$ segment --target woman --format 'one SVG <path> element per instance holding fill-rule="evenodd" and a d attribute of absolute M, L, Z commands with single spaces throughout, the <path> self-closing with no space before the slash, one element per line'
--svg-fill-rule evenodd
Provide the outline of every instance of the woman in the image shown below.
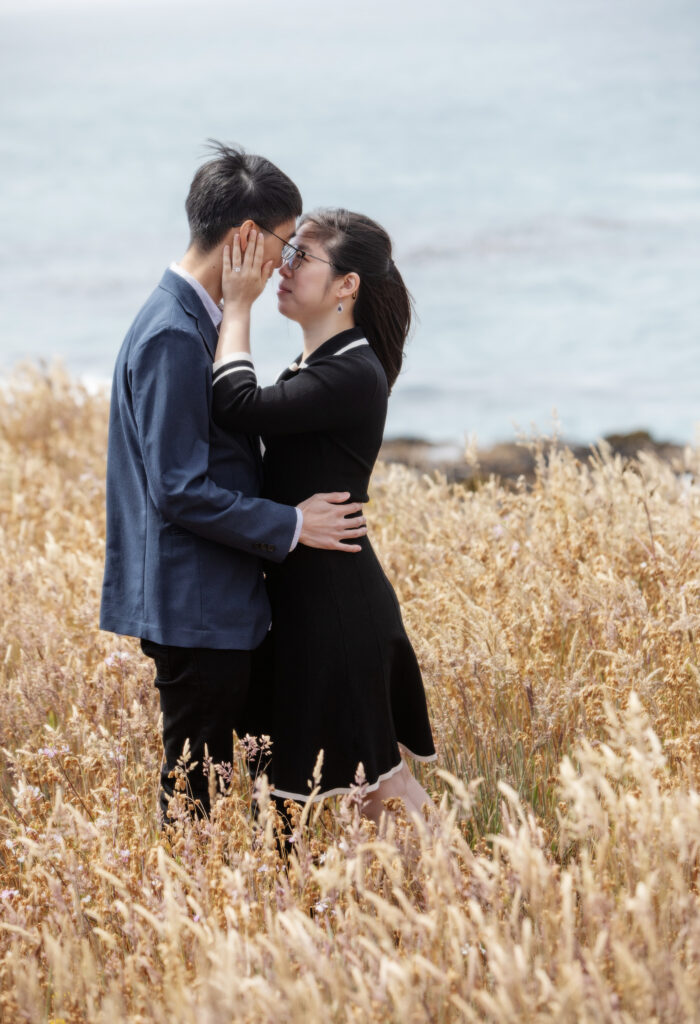
<path fill-rule="evenodd" d="M 292 242 L 283 249 L 278 294 L 280 312 L 303 327 L 304 353 L 271 387 L 258 387 L 249 347 L 250 308 L 272 271 L 272 264 L 262 264 L 264 233 L 250 232 L 243 257 L 238 235 L 231 252 L 225 250 L 223 282 L 225 309 L 214 366 L 213 415 L 219 426 L 262 436 L 264 443 L 264 496 L 294 506 L 306 493 L 350 490 L 352 501 L 368 501 L 367 486 L 381 444 L 389 392 L 399 372 L 411 317 L 411 299 L 391 256 L 391 242 L 385 231 L 369 218 L 343 210 L 325 210 L 303 217 Z M 349 551 L 325 551 L 299 546 L 281 563 L 266 570 L 274 624 L 256 659 L 252 689 L 260 702 L 255 731 L 272 736 L 271 780 L 276 798 L 306 801 L 318 752 L 324 750 L 319 798 L 349 791 L 361 761 L 369 791 L 363 812 L 378 822 L 386 798 L 402 797 L 409 811 L 420 811 L 430 797 L 407 768 L 401 750 L 424 762 L 436 759 L 419 666 L 402 624 L 398 602 L 366 535 Z"/>

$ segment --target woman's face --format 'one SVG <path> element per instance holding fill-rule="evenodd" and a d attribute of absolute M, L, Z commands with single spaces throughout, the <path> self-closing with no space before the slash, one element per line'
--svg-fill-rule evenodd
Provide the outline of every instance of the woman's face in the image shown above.
<path fill-rule="evenodd" d="M 319 242 L 313 238 L 304 224 L 289 241 L 293 246 L 304 251 L 306 256 L 297 270 L 291 270 L 286 262 L 279 270 L 279 279 L 277 293 L 279 311 L 285 316 L 302 324 L 316 320 L 330 312 L 337 306 L 338 300 L 332 285 L 336 278 L 328 262 L 328 255 Z"/>

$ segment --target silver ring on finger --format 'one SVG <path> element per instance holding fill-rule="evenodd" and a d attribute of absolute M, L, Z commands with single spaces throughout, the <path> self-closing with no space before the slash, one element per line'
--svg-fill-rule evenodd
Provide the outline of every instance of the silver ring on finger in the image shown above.
<path fill-rule="evenodd" d="M 240 273 L 241 272 L 241 268 L 242 267 L 238 266 L 234 268 L 234 270 L 236 273 Z"/>

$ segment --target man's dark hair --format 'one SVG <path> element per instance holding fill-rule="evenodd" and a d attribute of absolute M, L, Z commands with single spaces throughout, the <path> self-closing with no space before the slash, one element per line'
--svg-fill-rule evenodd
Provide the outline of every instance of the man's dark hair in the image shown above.
<path fill-rule="evenodd" d="M 302 211 L 302 199 L 297 186 L 269 160 L 261 156 L 245 153 L 242 149 L 229 146 L 215 140 L 209 140 L 209 146 L 216 155 L 198 169 L 193 179 L 185 205 L 190 229 L 190 245 L 195 245 L 204 252 L 208 252 L 219 244 L 230 229 L 248 219 L 253 220 L 260 227 L 273 230 L 284 222 L 299 217 Z"/>

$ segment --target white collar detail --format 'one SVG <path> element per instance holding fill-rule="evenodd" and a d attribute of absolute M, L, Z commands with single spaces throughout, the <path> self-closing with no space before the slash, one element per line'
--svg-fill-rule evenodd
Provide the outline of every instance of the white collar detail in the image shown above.
<path fill-rule="evenodd" d="M 194 290 L 202 302 L 215 328 L 219 328 L 223 314 L 221 307 L 217 305 L 209 294 L 199 281 L 192 275 L 181 267 L 177 262 L 171 262 L 169 269 L 186 281 Z"/>
<path fill-rule="evenodd" d="M 333 354 L 337 356 L 341 355 L 357 347 L 366 346 L 370 345 L 366 339 L 358 339 L 348 344 Z"/>

